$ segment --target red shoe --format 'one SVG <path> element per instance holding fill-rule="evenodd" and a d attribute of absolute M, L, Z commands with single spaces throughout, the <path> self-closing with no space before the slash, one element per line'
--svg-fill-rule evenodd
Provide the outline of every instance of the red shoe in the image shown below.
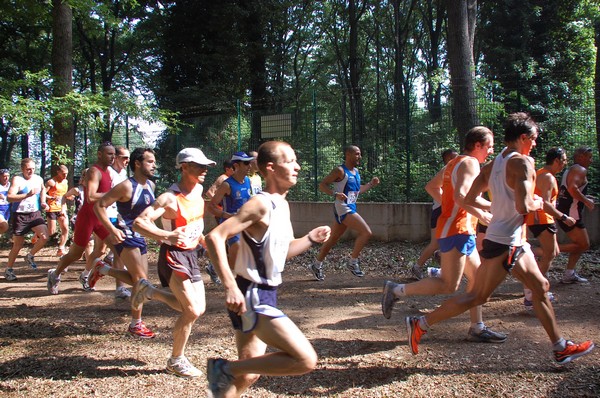
<path fill-rule="evenodd" d="M 100 269 L 105 265 L 108 265 L 99 259 L 96 259 L 94 266 L 89 274 L 87 283 L 90 288 L 94 288 L 96 283 L 101 279 L 104 275 L 100 273 Z"/>
<path fill-rule="evenodd" d="M 419 317 L 406 317 L 405 320 L 407 328 L 408 336 L 408 343 L 410 347 L 413 354 L 414 355 L 418 354 L 418 345 L 420 341 L 422 336 L 427 332 L 420 328 L 419 323 Z"/>
<path fill-rule="evenodd" d="M 136 337 L 144 339 L 150 339 L 155 337 L 155 335 L 153 331 L 146 327 L 146 325 L 141 321 L 140 321 L 133 327 L 131 326 L 130 325 L 128 329 L 129 333 Z"/>
<path fill-rule="evenodd" d="M 554 351 L 555 359 L 558 363 L 563 364 L 567 363 L 577 358 L 587 354 L 591 352 L 594 347 L 594 343 L 591 341 L 586 341 L 580 344 L 573 343 L 573 342 L 567 339 L 565 350 L 561 351 Z"/>

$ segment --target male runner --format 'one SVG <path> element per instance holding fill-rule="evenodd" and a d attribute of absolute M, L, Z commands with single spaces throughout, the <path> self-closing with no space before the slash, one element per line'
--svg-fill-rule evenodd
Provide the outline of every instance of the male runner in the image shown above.
<path fill-rule="evenodd" d="M 46 197 L 49 208 L 46 215 L 48 226 L 48 232 L 49 236 L 53 236 L 57 231 L 57 221 L 60 227 L 60 234 L 56 256 L 60 257 L 66 253 L 65 247 L 69 233 L 69 223 L 65 196 L 68 191 L 68 168 L 64 165 L 57 166 L 55 175 L 47 181 L 45 185 L 46 191 Z"/>
<path fill-rule="evenodd" d="M 202 373 L 185 358 L 184 351 L 194 322 L 205 312 L 206 306 L 204 285 L 202 280 L 198 263 L 198 248 L 203 242 L 204 215 L 203 184 L 209 166 L 214 166 L 215 162 L 207 158 L 201 150 L 196 148 L 185 148 L 179 152 L 176 158 L 176 167 L 181 170 L 180 180 L 157 198 L 153 205 L 146 208 L 134 221 L 134 230 L 147 237 L 155 239 L 161 242 L 158 264 L 158 272 L 162 286 L 169 287 L 173 295 L 166 295 L 164 290 L 155 288 L 144 278 L 138 280 L 134 288 L 135 293 L 132 299 L 132 308 L 139 308 L 146 300 L 155 299 L 163 302 L 181 313 L 173 328 L 173 344 L 171 356 L 167 362 L 167 371 L 182 377 L 199 377 Z M 162 217 L 162 228 L 158 227 L 154 222 Z"/>
<path fill-rule="evenodd" d="M 220 359 L 208 359 L 207 372 L 210 393 L 214 397 L 238 397 L 263 375 L 300 375 L 312 371 L 317 363 L 317 354 L 308 340 L 300 330 L 277 306 L 277 288 L 282 282 L 281 276 L 286 260 L 309 249 L 313 243 L 321 243 L 329 238 L 330 228 L 326 226 L 315 228 L 302 238 L 294 239 L 288 204 L 285 198 L 289 189 L 297 183 L 299 167 L 294 151 L 288 143 L 269 140 L 258 148 L 258 165 L 267 185 L 263 192 L 254 196 L 234 215 L 211 231 L 206 238 L 211 259 L 226 289 L 226 305 L 234 328 L 239 360 L 232 361 Z M 226 250 L 227 238 L 241 234 L 240 248 L 235 264 L 229 264 Z M 266 354 L 267 345 L 276 349 Z"/>
<path fill-rule="evenodd" d="M 357 168 L 362 158 L 360 148 L 354 145 L 349 145 L 344 149 L 345 160 L 343 164 L 333 169 L 319 184 L 319 191 L 334 197 L 334 213 L 335 221 L 331 228 L 331 238 L 323 244 L 310 268 L 317 281 L 324 281 L 323 261 L 331 249 L 338 241 L 348 227 L 358 233 L 353 250 L 347 264 L 347 268 L 357 277 L 364 277 L 364 272 L 360 269 L 359 260 L 360 253 L 372 235 L 371 229 L 365 221 L 356 210 L 358 196 L 379 184 L 379 177 L 373 177 L 367 184 L 362 184 L 359 172 Z"/>

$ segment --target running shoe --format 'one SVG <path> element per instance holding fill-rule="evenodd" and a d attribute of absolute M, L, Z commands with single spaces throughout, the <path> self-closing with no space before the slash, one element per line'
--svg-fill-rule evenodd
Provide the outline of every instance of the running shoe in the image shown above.
<path fill-rule="evenodd" d="M 561 351 L 554 351 L 555 359 L 558 363 L 563 364 L 569 363 L 571 361 L 582 356 L 590 353 L 593 349 L 595 345 L 592 341 L 586 341 L 580 344 L 577 344 L 567 339 L 565 350 Z"/>
<path fill-rule="evenodd" d="M 114 297 L 118 299 L 123 299 L 123 300 L 128 298 L 131 297 L 131 291 L 124 286 L 120 286 L 115 289 Z"/>
<path fill-rule="evenodd" d="M 47 284 L 47 288 L 50 293 L 54 295 L 57 295 L 59 291 L 58 288 L 60 281 L 60 275 L 56 275 L 55 270 L 56 269 L 50 269 L 48 272 Z"/>
<path fill-rule="evenodd" d="M 7 269 L 4 275 L 6 280 L 9 281 L 13 281 L 17 280 L 17 277 L 13 269 Z"/>
<path fill-rule="evenodd" d="M 226 372 L 225 367 L 227 364 L 226 360 L 219 358 L 217 359 L 208 359 L 207 364 L 208 393 L 209 397 L 216 398 L 224 397 L 224 395 L 233 383 L 234 377 L 230 374 Z"/>
<path fill-rule="evenodd" d="M 419 280 L 423 279 L 424 275 L 423 276 L 422 268 L 415 262 L 410 266 L 410 270 L 415 279 Z"/>
<path fill-rule="evenodd" d="M 148 289 L 154 288 L 147 279 L 141 278 L 136 283 L 134 288 L 135 294 L 132 295 L 131 302 L 131 307 L 136 310 L 137 310 L 146 302 L 150 300 L 147 295 Z"/>
<path fill-rule="evenodd" d="M 183 358 L 173 362 L 170 358 L 167 362 L 166 370 L 170 373 L 182 377 L 191 378 L 198 377 L 202 376 L 202 372 L 190 363 L 186 357 Z"/>
<path fill-rule="evenodd" d="M 143 321 L 139 321 L 133 326 L 130 325 L 128 329 L 129 332 L 132 336 L 137 337 L 141 339 L 151 339 L 155 337 L 155 335 L 153 331 L 146 327 L 146 326 Z"/>
<path fill-rule="evenodd" d="M 576 273 L 574 273 L 570 276 L 564 275 L 563 276 L 561 280 L 561 283 L 565 284 L 582 283 L 588 283 L 587 279 L 580 276 Z"/>
<path fill-rule="evenodd" d="M 30 253 L 28 253 L 25 257 L 25 261 L 33 270 L 37 269 L 37 265 L 34 260 L 34 256 Z"/>
<path fill-rule="evenodd" d="M 324 276 L 323 269 L 323 265 L 321 262 L 320 266 L 317 262 L 313 262 L 310 266 L 310 269 L 314 276 L 317 281 L 324 281 L 325 277 Z"/>
<path fill-rule="evenodd" d="M 441 277 L 441 268 L 435 267 L 428 267 L 427 270 L 427 275 L 430 277 Z"/>
<path fill-rule="evenodd" d="M 526 310 L 533 310 L 533 305 L 532 301 L 525 298 L 524 299 L 523 304 Z M 551 303 L 554 304 L 557 302 L 556 296 L 551 292 L 548 292 L 547 295 Z"/>
<path fill-rule="evenodd" d="M 347 264 L 347 268 L 351 271 L 354 276 L 360 277 L 364 277 L 364 272 L 360 269 L 359 262 L 353 263 L 350 260 Z"/>
<path fill-rule="evenodd" d="M 468 334 L 466 339 L 471 342 L 494 343 L 502 343 L 506 341 L 508 335 L 498 332 L 496 332 L 486 326 L 479 332 L 474 332 L 473 328 L 469 328 Z"/>
<path fill-rule="evenodd" d="M 100 269 L 105 265 L 109 266 L 99 258 L 94 262 L 94 265 L 87 279 L 87 283 L 89 287 L 90 288 L 94 288 L 96 284 L 104 275 L 100 273 Z"/>
<path fill-rule="evenodd" d="M 209 262 L 205 269 L 208 275 L 209 275 L 212 282 L 218 285 L 221 285 L 221 281 L 217 273 L 214 268 L 213 264 Z"/>
<path fill-rule="evenodd" d="M 37 234 L 33 233 L 35 234 L 31 237 L 31 244 L 35 244 L 38 240 L 38 238 Z"/>
<path fill-rule="evenodd" d="M 95 291 L 95 289 L 90 287 L 88 283 L 88 276 L 84 276 L 83 273 L 81 273 L 78 278 L 78 279 L 81 284 L 84 291 Z"/>
<path fill-rule="evenodd" d="M 382 311 L 383 315 L 386 319 L 390 319 L 394 303 L 398 301 L 393 292 L 393 291 L 397 284 L 389 280 L 384 282 L 384 284 L 381 304 L 382 306 Z"/>
<path fill-rule="evenodd" d="M 414 356 L 418 354 L 418 346 L 421 339 L 423 335 L 428 333 L 422 329 L 419 325 L 419 317 L 410 316 L 405 318 L 406 325 L 408 334 L 408 343 Z"/>

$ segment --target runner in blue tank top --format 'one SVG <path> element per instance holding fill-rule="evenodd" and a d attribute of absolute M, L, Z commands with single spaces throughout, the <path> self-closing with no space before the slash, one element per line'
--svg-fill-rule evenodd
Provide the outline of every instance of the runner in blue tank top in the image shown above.
<path fill-rule="evenodd" d="M 248 155 L 244 152 L 237 152 L 232 155 L 231 161 L 234 171 L 232 175 L 224 181 L 222 185 L 218 188 L 208 205 L 208 209 L 214 216 L 219 218 L 219 223 L 223 223 L 227 219 L 236 214 L 243 204 L 247 202 L 252 195 L 252 188 L 248 173 L 251 166 L 251 161 L 255 158 Z M 229 259 L 234 264 L 239 247 L 240 236 L 237 234 L 227 240 Z"/>
<path fill-rule="evenodd" d="M 357 168 L 362 158 L 360 148 L 354 145 L 349 145 L 344 149 L 345 163 L 335 168 L 319 183 L 319 190 L 335 198 L 334 207 L 335 222 L 331 227 L 331 237 L 322 246 L 310 268 L 316 279 L 320 281 L 324 281 L 323 261 L 329 252 L 348 228 L 357 232 L 354 248 L 346 266 L 355 276 L 360 277 L 364 276 L 364 272 L 360 269 L 358 257 L 361 251 L 372 235 L 370 228 L 363 218 L 356 211 L 356 204 L 359 194 L 365 192 L 379 184 L 379 177 L 373 177 L 367 184 L 361 184 L 360 175 Z"/>
<path fill-rule="evenodd" d="M 138 280 L 147 278 L 148 271 L 147 248 L 145 239 L 138 233 L 133 230 L 133 222 L 139 214 L 154 203 L 154 184 L 149 178 L 153 176 L 156 168 L 154 151 L 148 148 L 137 148 L 131 153 L 129 166 L 133 172 L 133 176 L 116 185 L 99 200 L 95 203 L 94 208 L 98 218 L 110 233 L 108 239 L 128 269 L 124 270 L 109 267 L 108 264 L 98 259 L 94 261 L 94 266 L 88 278 L 88 285 L 93 288 L 99 279 L 106 274 L 133 287 Z M 133 336 L 146 339 L 154 337 L 154 333 L 146 327 L 141 318 L 142 307 L 131 309 L 132 318 L 128 330 Z M 118 210 L 118 221 L 116 226 L 111 222 L 107 211 L 115 202 Z"/>

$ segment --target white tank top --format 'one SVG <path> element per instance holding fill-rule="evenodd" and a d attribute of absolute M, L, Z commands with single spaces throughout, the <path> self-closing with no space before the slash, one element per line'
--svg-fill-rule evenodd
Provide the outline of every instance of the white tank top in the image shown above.
<path fill-rule="evenodd" d="M 507 185 L 506 180 L 506 166 L 509 159 L 518 154 L 517 152 L 513 152 L 503 158 L 503 154 L 507 149 L 505 147 L 495 159 L 489 179 L 489 189 L 492 195 L 491 209 L 492 219 L 488 227 L 485 238 L 494 242 L 514 246 L 524 246 L 523 233 L 524 223 L 525 217 L 517 212 L 515 205 L 515 201 L 514 190 Z"/>
<path fill-rule="evenodd" d="M 281 274 L 284 269 L 290 243 L 294 238 L 290 215 L 289 206 L 286 200 L 282 198 L 275 201 L 271 195 L 265 192 L 261 192 L 257 196 L 266 203 L 270 210 L 268 227 L 262 239 L 258 241 L 251 237 L 243 230 L 240 240 L 240 247 L 236 258 L 235 271 L 237 275 L 255 283 L 278 287 L 282 281 Z"/>

